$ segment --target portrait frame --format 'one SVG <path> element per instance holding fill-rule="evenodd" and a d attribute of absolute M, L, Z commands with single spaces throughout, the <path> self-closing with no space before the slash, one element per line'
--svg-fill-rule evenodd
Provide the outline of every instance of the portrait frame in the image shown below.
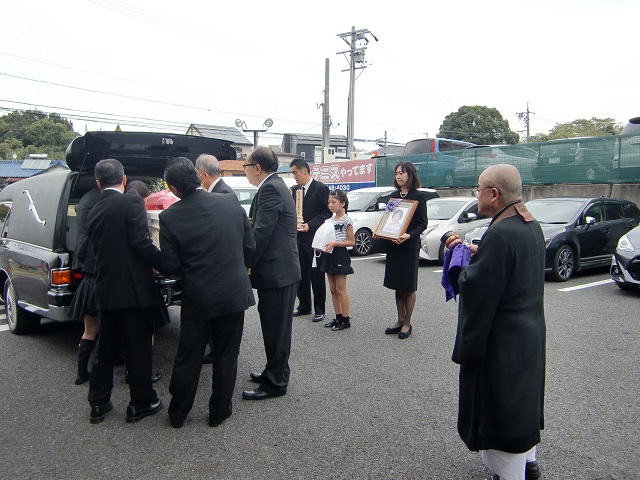
<path fill-rule="evenodd" d="M 399 203 L 395 206 L 394 210 L 385 212 L 382 217 L 374 233 L 377 237 L 390 240 L 396 240 L 405 233 L 416 209 L 418 202 L 414 200 L 408 200 L 400 199 Z M 399 200 L 391 197 L 390 202 Z M 400 219 L 397 212 L 402 212 Z"/>

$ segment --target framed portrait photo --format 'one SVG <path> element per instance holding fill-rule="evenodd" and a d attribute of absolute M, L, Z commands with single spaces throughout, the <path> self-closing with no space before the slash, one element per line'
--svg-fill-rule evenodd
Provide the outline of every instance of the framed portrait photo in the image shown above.
<path fill-rule="evenodd" d="M 392 199 L 388 203 L 397 202 L 392 210 L 385 211 L 374 233 L 378 237 L 391 240 L 397 239 L 405 233 L 407 229 L 418 203 L 414 200 Z"/>

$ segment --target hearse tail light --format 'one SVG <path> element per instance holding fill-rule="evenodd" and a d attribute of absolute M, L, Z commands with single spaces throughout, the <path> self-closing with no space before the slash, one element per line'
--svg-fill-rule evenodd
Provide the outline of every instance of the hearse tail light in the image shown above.
<path fill-rule="evenodd" d="M 63 269 L 51 269 L 51 285 L 61 285 L 76 284 L 80 282 L 82 278 L 82 274 L 78 272 L 73 271 L 70 269 L 67 268 Z"/>

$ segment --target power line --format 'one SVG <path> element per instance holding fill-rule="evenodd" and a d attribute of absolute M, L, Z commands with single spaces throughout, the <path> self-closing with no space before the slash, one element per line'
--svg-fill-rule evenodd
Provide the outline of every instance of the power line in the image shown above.
<path fill-rule="evenodd" d="M 245 116 L 255 118 L 260 116 L 234 112 L 222 111 L 206 107 L 199 107 L 191 105 L 182 104 L 149 99 L 129 95 L 121 94 L 82 87 L 73 86 L 44 80 L 31 78 L 12 74 L 4 72 L 0 72 L 0 75 L 33 82 L 47 84 L 60 87 L 83 91 L 91 93 L 95 93 L 142 101 L 152 103 L 178 107 L 208 112 L 214 112 L 224 114 L 239 116 Z M 283 121 L 293 123 L 311 125 L 315 125 L 315 123 L 311 122 L 296 121 L 287 119 L 278 118 L 274 117 L 275 120 Z"/>

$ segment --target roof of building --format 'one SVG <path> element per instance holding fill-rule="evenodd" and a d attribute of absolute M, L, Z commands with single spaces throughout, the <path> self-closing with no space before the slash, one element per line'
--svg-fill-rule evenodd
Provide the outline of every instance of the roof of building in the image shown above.
<path fill-rule="evenodd" d="M 297 143 L 321 144 L 322 140 L 322 135 L 316 134 L 304 134 L 288 133 L 289 136 L 296 139 Z M 342 135 L 330 135 L 330 140 L 331 144 L 346 145 L 347 137 Z"/>
<path fill-rule="evenodd" d="M 66 168 L 68 168 L 66 163 L 61 160 L 29 160 L 0 160 L 0 178 L 27 178 L 50 168 L 60 165 Z"/>
<path fill-rule="evenodd" d="M 235 127 L 229 127 L 200 124 L 191 124 L 186 134 L 226 140 L 238 145 L 253 145 L 253 141 L 249 140 L 246 136 Z"/>

